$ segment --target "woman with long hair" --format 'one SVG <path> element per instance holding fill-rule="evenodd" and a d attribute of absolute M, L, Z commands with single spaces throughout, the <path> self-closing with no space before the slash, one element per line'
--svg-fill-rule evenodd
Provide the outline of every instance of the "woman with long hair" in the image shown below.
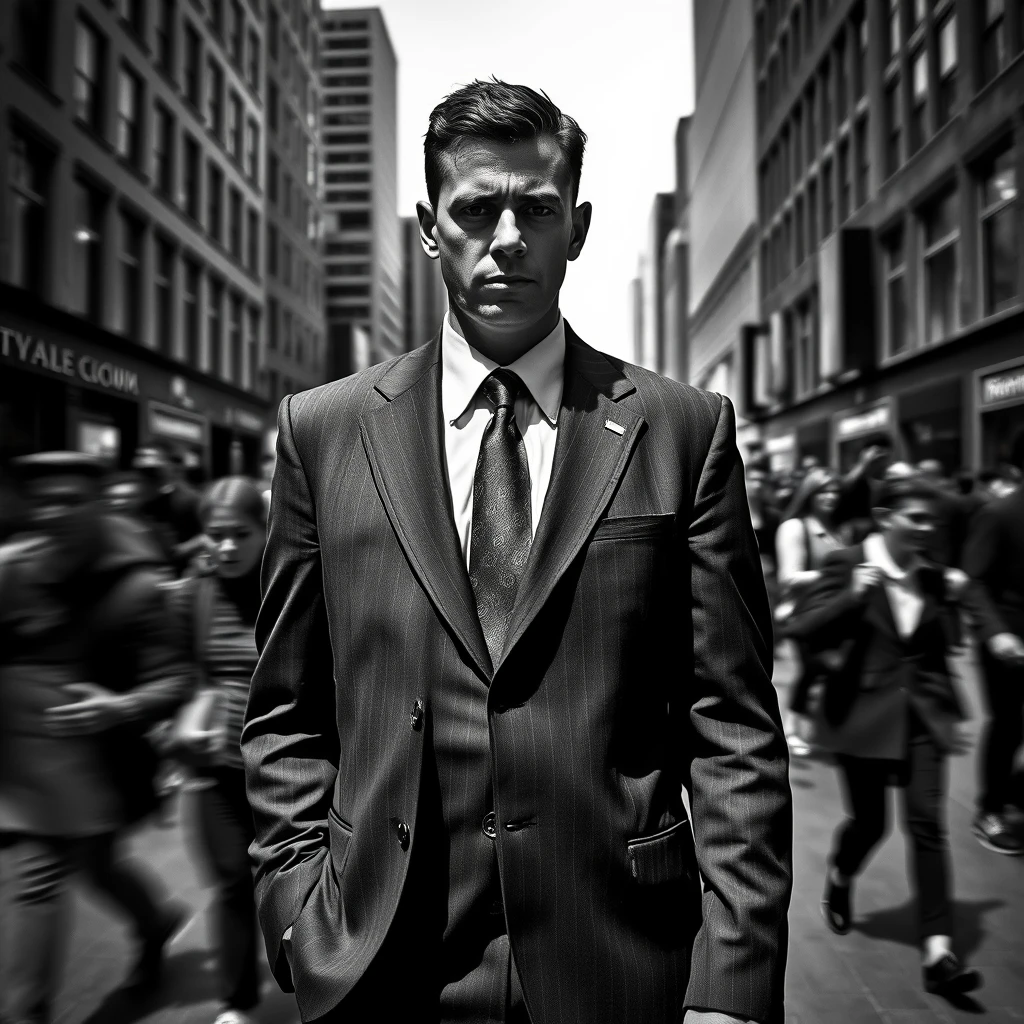
<path fill-rule="evenodd" d="M 260 603 L 259 573 L 266 542 L 265 504 L 260 489 L 246 477 L 229 477 L 213 482 L 200 503 L 200 516 L 207 543 L 209 566 L 206 572 L 183 582 L 187 602 L 186 619 L 192 631 L 192 646 L 199 674 L 199 688 L 190 708 L 191 725 L 179 729 L 180 742 L 201 783 L 196 787 L 199 842 L 217 885 L 215 910 L 223 1006 L 215 1024 L 248 1024 L 247 1012 L 259 1003 L 257 959 L 258 946 L 252 877 L 248 849 L 254 838 L 254 826 L 246 795 L 244 773 L 240 753 L 240 736 L 250 683 L 257 660 L 254 626 Z"/>
<path fill-rule="evenodd" d="M 792 613 L 802 593 L 821 576 L 821 567 L 829 554 L 846 546 L 847 541 L 834 520 L 840 497 L 840 482 L 836 474 L 826 468 L 814 468 L 804 478 L 795 491 L 776 533 L 777 582 L 780 589 L 780 603 L 775 613 L 776 621 L 781 627 Z M 807 738 L 809 727 L 807 721 L 809 692 L 814 678 L 802 663 L 797 682 L 793 690 L 785 722 L 785 729 L 791 753 L 797 756 L 806 756 L 813 750 Z"/>

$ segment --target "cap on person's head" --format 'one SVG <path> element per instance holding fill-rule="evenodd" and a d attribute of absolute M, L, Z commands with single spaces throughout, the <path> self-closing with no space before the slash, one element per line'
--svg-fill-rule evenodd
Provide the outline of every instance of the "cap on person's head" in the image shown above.
<path fill-rule="evenodd" d="M 10 464 L 13 475 L 22 484 L 43 478 L 58 476 L 82 476 L 92 479 L 99 480 L 105 473 L 107 468 L 103 460 L 86 453 L 71 451 L 50 451 L 15 457 Z"/>

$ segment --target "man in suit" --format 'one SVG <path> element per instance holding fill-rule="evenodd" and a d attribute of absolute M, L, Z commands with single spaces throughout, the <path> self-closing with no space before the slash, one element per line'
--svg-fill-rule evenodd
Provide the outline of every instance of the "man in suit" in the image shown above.
<path fill-rule="evenodd" d="M 441 266 L 451 305 L 438 337 L 407 355 L 282 402 L 255 673 L 241 742 L 256 826 L 257 906 L 275 976 L 296 995 L 303 1020 L 376 1021 L 383 1012 L 410 1020 L 568 1024 L 782 1022 L 793 821 L 786 746 L 770 676 L 771 628 L 729 402 L 603 355 L 581 341 L 561 316 L 558 298 L 567 263 L 583 250 L 592 209 L 577 200 L 585 137 L 577 124 L 531 88 L 493 81 L 474 83 L 448 96 L 432 113 L 425 144 L 428 197 L 418 206 L 423 247 Z"/>
<path fill-rule="evenodd" d="M 787 625 L 787 634 L 804 640 L 811 663 L 824 682 L 822 744 L 836 753 L 848 816 L 835 835 L 822 909 L 830 930 L 843 935 L 852 927 L 852 883 L 887 830 L 886 789 L 893 783 L 901 788 L 912 848 L 925 990 L 946 995 L 968 992 L 980 985 L 979 973 L 964 966 L 953 952 L 953 919 L 948 842 L 945 823 L 945 761 L 960 749 L 959 723 L 963 714 L 947 661 L 951 609 L 964 595 L 968 579 L 962 572 L 937 565 L 927 557 L 941 516 L 939 496 L 930 484 L 915 478 L 897 478 L 882 485 L 874 515 L 877 528 L 861 544 L 832 553 L 826 561 L 821 580 L 810 588 Z"/>
<path fill-rule="evenodd" d="M 1007 496 L 986 503 L 975 515 L 964 556 L 964 570 L 972 577 L 979 608 L 976 625 L 983 680 L 990 716 L 979 752 L 980 784 L 977 813 L 972 831 L 980 843 L 994 852 L 1013 855 L 1024 853 L 1024 838 L 1005 813 L 1011 804 L 1024 811 L 1024 797 L 1019 778 L 1014 779 L 1014 761 L 1024 737 L 1024 485 Z M 1024 466 L 1024 432 L 1016 444 L 1017 464 Z"/>

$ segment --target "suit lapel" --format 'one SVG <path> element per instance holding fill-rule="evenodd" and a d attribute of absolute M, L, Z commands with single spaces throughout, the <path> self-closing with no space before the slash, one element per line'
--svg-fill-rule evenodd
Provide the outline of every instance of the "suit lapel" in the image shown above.
<path fill-rule="evenodd" d="M 530 625 L 581 548 L 610 501 L 645 422 L 641 416 L 616 403 L 636 389 L 627 376 L 606 357 L 583 343 L 566 323 L 566 351 L 565 378 L 554 460 L 549 487 L 527 565 L 520 585 L 504 650 L 495 668 L 495 672 Z M 606 428 L 606 420 L 615 425 L 615 429 Z"/>
<path fill-rule="evenodd" d="M 379 495 L 408 560 L 433 603 L 485 680 L 491 679 L 491 664 L 457 535 L 451 505 L 442 440 L 442 416 L 440 400 L 440 336 L 396 362 L 375 386 L 388 402 L 362 415 L 361 435 Z"/>

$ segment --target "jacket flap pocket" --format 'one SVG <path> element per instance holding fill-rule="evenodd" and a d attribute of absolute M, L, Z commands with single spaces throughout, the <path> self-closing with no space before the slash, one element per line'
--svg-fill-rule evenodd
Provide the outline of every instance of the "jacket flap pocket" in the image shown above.
<path fill-rule="evenodd" d="M 647 537 L 653 537 L 668 533 L 674 529 L 676 517 L 675 513 L 607 518 L 599 521 L 592 537 L 592 541 L 623 539 L 637 539 Z"/>
<path fill-rule="evenodd" d="M 688 819 L 684 818 L 668 828 L 651 836 L 628 840 L 627 847 L 632 877 L 640 884 L 655 884 L 679 879 L 689 874 L 694 858 L 693 841 Z"/>
<path fill-rule="evenodd" d="M 336 875 L 341 876 L 348 854 L 351 843 L 352 833 L 352 827 L 339 816 L 332 806 L 328 811 L 328 823 L 330 843 L 330 854 L 334 867 Z"/>

